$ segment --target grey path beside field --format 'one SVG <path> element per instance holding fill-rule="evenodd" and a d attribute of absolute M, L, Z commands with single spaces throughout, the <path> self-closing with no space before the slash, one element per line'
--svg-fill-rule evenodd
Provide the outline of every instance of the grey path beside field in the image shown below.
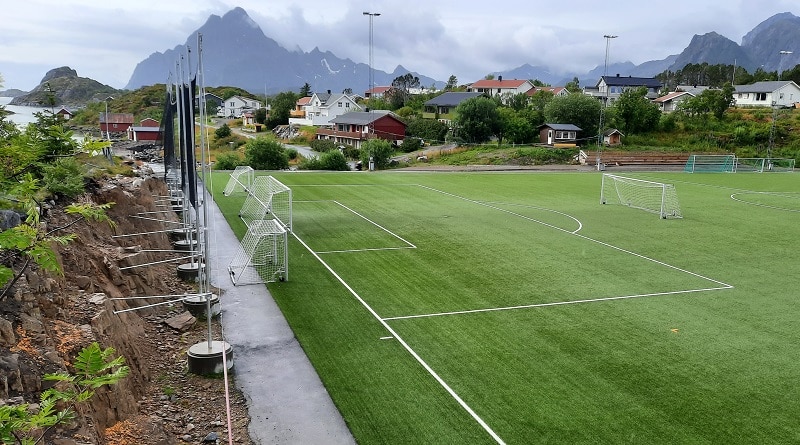
<path fill-rule="evenodd" d="M 209 196 L 209 246 L 213 254 L 209 269 L 212 284 L 222 289 L 220 299 L 222 310 L 221 317 L 225 340 L 232 346 L 234 358 L 233 372 L 236 386 L 242 390 L 249 402 L 250 435 L 258 444 L 355 444 L 355 440 L 265 285 L 233 286 L 226 269 L 237 252 L 239 241 L 225 220 L 213 199 Z"/>

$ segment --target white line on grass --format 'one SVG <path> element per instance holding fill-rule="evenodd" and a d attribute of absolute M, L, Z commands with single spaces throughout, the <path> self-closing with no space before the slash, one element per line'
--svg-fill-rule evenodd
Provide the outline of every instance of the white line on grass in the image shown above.
<path fill-rule="evenodd" d="M 789 196 L 781 192 L 752 192 L 748 193 L 736 193 L 729 196 L 735 201 L 750 205 L 773 209 L 778 210 L 792 212 L 800 212 L 800 210 L 774 206 L 770 205 L 747 201 L 743 199 L 738 198 L 737 195 L 752 194 L 760 194 L 772 196 L 775 196 L 792 199 L 796 199 L 800 198 L 800 196 Z"/>
<path fill-rule="evenodd" d="M 498 444 L 505 445 L 505 443 L 477 413 L 437 374 L 397 333 L 375 311 L 370 305 L 366 303 L 350 285 L 344 280 L 315 252 L 294 232 L 291 233 L 353 296 L 365 307 L 372 316 L 381 323 L 384 327 L 412 356 L 457 402 Z"/>
<path fill-rule="evenodd" d="M 719 287 L 692 289 L 668 292 L 589 299 L 517 306 L 496 308 L 487 308 L 444 313 L 426 314 L 393 317 L 386 320 L 457 314 L 462 313 L 485 312 L 496 310 L 504 310 L 528 308 L 607 301 L 663 295 L 670 295 L 686 293 L 732 289 L 734 286 L 664 262 L 628 250 L 572 231 L 509 211 L 484 202 L 471 199 L 423 185 L 418 186 L 432 191 L 463 200 L 523 218 L 580 238 L 657 264 L 719 285 Z"/>
<path fill-rule="evenodd" d="M 686 290 L 654 293 L 631 295 L 600 298 L 575 300 L 533 304 L 503 307 L 490 308 L 456 311 L 392 317 L 383 318 L 387 321 L 453 315 L 458 315 L 513 310 L 557 306 L 608 301 L 670 295 L 729 289 L 733 286 L 728 287 L 722 287 Z"/>
<path fill-rule="evenodd" d="M 580 220 L 566 213 L 542 207 L 529 205 L 517 204 L 513 203 L 495 202 L 490 202 L 476 201 L 483 204 L 502 205 L 514 206 L 518 207 L 531 208 L 545 211 L 557 214 L 573 220 L 577 223 L 578 227 L 577 229 L 570 233 L 575 233 L 579 232 L 582 228 L 582 224 Z"/>
<path fill-rule="evenodd" d="M 406 240 L 400 236 L 378 224 L 366 217 L 362 215 L 354 210 L 339 202 L 334 200 L 335 203 L 346 209 L 365 220 L 381 229 L 400 240 L 407 244 L 411 248 L 417 248 L 414 244 Z"/>
<path fill-rule="evenodd" d="M 538 223 L 542 225 L 572 234 L 576 234 L 580 230 L 582 226 L 578 220 L 574 218 L 579 224 L 579 228 L 574 231 L 570 231 L 542 221 L 513 212 L 509 210 L 498 207 L 492 203 L 475 200 L 450 193 L 427 186 L 419 184 L 418 186 L 426 189 L 452 197 L 476 204 L 513 215 L 523 219 Z M 568 216 L 570 215 L 562 214 Z"/>

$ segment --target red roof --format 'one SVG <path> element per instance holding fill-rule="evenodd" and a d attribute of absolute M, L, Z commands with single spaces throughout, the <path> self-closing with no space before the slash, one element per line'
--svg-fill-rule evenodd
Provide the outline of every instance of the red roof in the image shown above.
<path fill-rule="evenodd" d="M 520 80 L 516 79 L 506 80 L 500 80 L 494 79 L 490 80 L 486 79 L 482 79 L 472 84 L 470 88 L 517 88 L 527 82 L 527 80 Z"/>
<path fill-rule="evenodd" d="M 658 98 L 653 101 L 656 102 L 664 102 L 668 101 L 685 94 L 690 94 L 691 96 L 691 93 L 680 91 L 676 92 L 672 92 L 664 96 Z"/>
<path fill-rule="evenodd" d="M 299 99 L 298 99 L 296 104 L 299 106 L 307 105 L 311 100 L 312 97 L 310 96 L 306 96 Z"/>
<path fill-rule="evenodd" d="M 391 86 L 376 86 L 378 87 L 374 87 L 367 91 L 368 94 L 379 94 L 384 93 L 392 88 Z"/>

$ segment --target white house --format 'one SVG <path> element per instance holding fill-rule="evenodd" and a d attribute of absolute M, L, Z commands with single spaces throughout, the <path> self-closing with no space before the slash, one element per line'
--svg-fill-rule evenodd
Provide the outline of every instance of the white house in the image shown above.
<path fill-rule="evenodd" d="M 763 81 L 748 85 L 739 85 L 735 86 L 734 96 L 735 106 L 740 107 L 769 107 L 774 105 L 781 107 L 793 107 L 796 103 L 800 102 L 800 87 L 794 81 Z"/>
<path fill-rule="evenodd" d="M 356 102 L 355 96 L 344 94 L 331 94 L 329 89 L 327 93 L 314 93 L 308 101 L 303 107 L 305 112 L 303 117 L 290 117 L 289 122 L 290 125 L 303 125 L 324 126 L 329 125 L 331 120 L 339 116 L 349 112 L 362 111 L 362 109 Z"/>
<path fill-rule="evenodd" d="M 517 80 L 519 79 L 504 80 L 501 75 L 496 79 L 483 79 L 473 83 L 467 88 L 467 92 L 476 92 L 483 93 L 491 97 L 498 96 L 506 96 L 526 93 L 535 87 L 529 80 Z"/>
<path fill-rule="evenodd" d="M 227 98 L 218 109 L 217 116 L 221 117 L 240 118 L 245 111 L 254 111 L 262 108 L 262 104 L 258 100 L 246 98 L 238 95 Z"/>

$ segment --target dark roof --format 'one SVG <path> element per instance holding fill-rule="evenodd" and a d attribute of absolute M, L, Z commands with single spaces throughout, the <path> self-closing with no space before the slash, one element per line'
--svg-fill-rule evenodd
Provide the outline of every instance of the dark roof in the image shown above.
<path fill-rule="evenodd" d="M 159 132 L 161 128 L 157 127 L 137 126 L 133 126 L 129 127 L 131 131 L 138 132 Z"/>
<path fill-rule="evenodd" d="M 391 111 L 385 110 L 375 110 L 370 112 L 349 112 L 338 116 L 330 120 L 330 123 L 337 124 L 341 123 L 345 124 L 366 125 L 372 123 L 385 116 L 388 116 L 400 122 L 403 122 L 395 116 Z"/>
<path fill-rule="evenodd" d="M 746 85 L 739 85 L 735 86 L 735 93 L 769 93 L 773 92 L 786 85 L 793 81 L 762 81 L 760 82 L 756 82 L 752 84 Z"/>
<path fill-rule="evenodd" d="M 648 78 L 627 76 L 627 77 L 616 75 L 618 76 L 602 76 L 596 85 L 599 85 L 601 81 L 605 80 L 606 85 L 613 86 L 633 87 L 644 86 L 651 88 L 661 88 L 661 84 L 656 78 Z"/>
<path fill-rule="evenodd" d="M 551 128 L 555 130 L 566 131 L 582 131 L 582 129 L 578 127 L 573 124 L 562 124 L 550 123 L 546 123 L 538 127 L 540 128 L 547 127 Z"/>
<path fill-rule="evenodd" d="M 429 100 L 424 103 L 425 106 L 456 106 L 468 99 L 481 96 L 484 93 L 476 92 L 447 92 Z"/>
<path fill-rule="evenodd" d="M 605 136 L 609 136 L 615 133 L 620 134 L 618 135 L 624 136 L 624 134 L 622 132 L 615 128 L 611 128 L 613 129 L 608 129 L 603 132 L 604 137 Z"/>

